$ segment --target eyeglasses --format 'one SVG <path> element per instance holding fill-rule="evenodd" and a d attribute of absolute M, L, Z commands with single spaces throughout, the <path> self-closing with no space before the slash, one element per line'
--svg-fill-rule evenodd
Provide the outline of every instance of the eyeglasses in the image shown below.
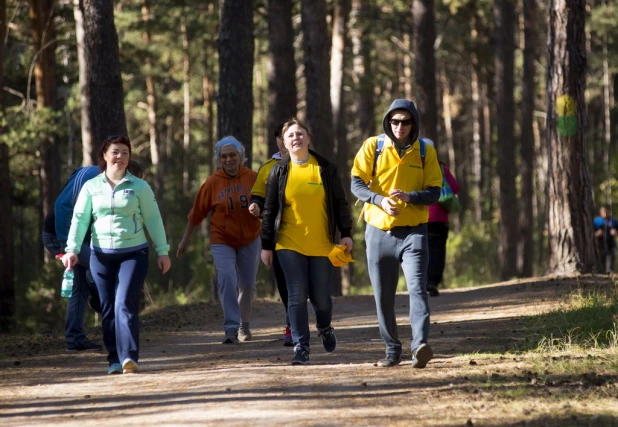
<path fill-rule="evenodd" d="M 406 126 L 410 126 L 415 122 L 411 119 L 404 120 L 390 119 L 389 122 L 392 125 L 396 127 L 400 125 Z"/>

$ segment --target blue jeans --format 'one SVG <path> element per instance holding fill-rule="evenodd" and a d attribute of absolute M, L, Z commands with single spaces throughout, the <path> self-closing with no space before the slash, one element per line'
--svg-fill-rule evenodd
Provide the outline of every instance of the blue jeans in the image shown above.
<path fill-rule="evenodd" d="M 399 265 L 401 264 L 406 281 L 409 297 L 410 310 L 409 314 L 412 331 L 412 338 L 411 349 L 413 353 L 422 344 L 427 343 L 430 324 L 430 313 L 426 289 L 428 258 L 427 227 L 425 223 L 415 227 L 395 227 L 391 230 L 385 231 L 367 224 L 365 235 L 366 239 L 368 268 L 375 298 L 380 332 L 382 338 L 386 345 L 386 353 L 400 355 L 402 351 L 402 345 L 398 338 L 395 308 L 395 299 L 399 275 Z"/>
<path fill-rule="evenodd" d="M 327 257 L 306 256 L 292 250 L 278 250 L 277 255 L 284 272 L 288 290 L 288 312 L 293 340 L 296 347 L 300 347 L 309 353 L 310 345 L 310 335 L 307 304 L 307 298 L 311 302 L 316 318 L 316 325 L 319 332 L 331 327 L 332 313 L 331 285 L 334 267 Z"/>
<path fill-rule="evenodd" d="M 139 303 L 142 287 L 148 271 L 148 248 L 126 253 L 103 253 L 92 250 L 90 263 L 92 275 L 98 289 L 101 301 L 103 338 L 105 346 L 108 352 L 108 364 L 121 363 L 130 358 L 136 362 L 139 360 Z"/>
<path fill-rule="evenodd" d="M 89 268 L 90 256 L 91 248 L 87 245 L 82 245 L 78 257 L 79 262 L 74 268 L 74 274 L 72 294 L 67 303 L 67 308 L 65 328 L 65 338 L 66 344 L 75 345 L 83 344 L 87 340 L 84 328 L 84 321 L 88 298 L 90 294 L 90 286 L 87 279 L 87 272 Z M 46 249 L 54 256 L 64 252 L 66 245 L 59 241 L 55 234 L 43 232 L 42 237 L 42 241 Z"/>
<path fill-rule="evenodd" d="M 217 281 L 220 300 L 224 314 L 224 329 L 226 335 L 235 335 L 241 323 L 248 327 L 252 313 L 252 302 L 256 288 L 256 277 L 259 261 L 260 239 L 258 238 L 247 245 L 236 249 L 224 244 L 211 244 L 211 250 L 217 274 Z"/>

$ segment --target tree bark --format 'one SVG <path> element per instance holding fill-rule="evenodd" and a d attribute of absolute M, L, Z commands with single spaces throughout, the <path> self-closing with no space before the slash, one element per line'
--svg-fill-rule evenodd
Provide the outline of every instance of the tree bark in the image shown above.
<path fill-rule="evenodd" d="M 521 165 L 520 169 L 521 179 L 521 197 L 520 226 L 520 252 L 520 277 L 531 277 L 533 273 L 533 267 L 535 255 L 533 233 L 534 226 L 533 201 L 535 196 L 534 185 L 534 135 L 533 131 L 535 96 L 535 64 L 537 60 L 536 49 L 536 21 L 537 9 L 536 0 L 523 0 L 524 37 L 523 62 L 522 100 L 521 109 Z"/>
<path fill-rule="evenodd" d="M 514 29 L 515 13 L 513 3 L 509 0 L 497 0 L 494 4 L 495 32 L 495 103 L 497 111 L 498 135 L 498 170 L 500 194 L 499 201 L 500 232 L 499 257 L 500 276 L 502 280 L 507 280 L 517 276 L 517 258 L 518 224 L 519 216 L 517 195 L 515 183 L 516 175 L 514 124 L 515 117 L 514 98 Z"/>
<path fill-rule="evenodd" d="M 549 151 L 549 246 L 550 252 L 549 273 L 568 274 L 590 272 L 595 268 L 596 258 L 593 234 L 593 210 L 591 186 L 586 149 L 585 134 L 587 120 L 585 98 L 587 61 L 585 32 L 586 12 L 584 0 L 549 0 L 549 11 L 547 75 L 547 136 Z"/>
<path fill-rule="evenodd" d="M 330 45 L 328 37 L 328 30 L 326 20 L 326 0 L 301 0 L 301 25 L 303 33 L 303 41 L 306 84 L 306 121 L 312 132 L 312 144 L 316 151 L 329 158 L 333 158 L 334 148 L 333 115 L 330 94 L 330 76 L 329 59 Z"/>
<path fill-rule="evenodd" d="M 274 135 L 277 126 L 296 115 L 297 109 L 296 66 L 294 58 L 294 32 L 292 22 L 292 9 L 293 5 L 291 0 L 268 0 L 268 37 L 269 41 L 268 60 L 268 82 L 269 90 L 268 103 L 269 107 L 268 126 L 268 145 L 269 153 L 274 153 L 278 151 Z"/>
<path fill-rule="evenodd" d="M 254 57 L 253 18 L 253 0 L 220 0 L 220 20 L 218 44 L 219 58 L 219 89 L 217 98 L 218 104 L 218 140 L 228 135 L 232 135 L 244 145 L 249 166 L 252 164 L 252 132 L 253 110 L 253 93 L 252 89 Z"/>
<path fill-rule="evenodd" d="M 12 183 L 9 171 L 9 152 L 7 144 L 1 143 L 0 146 L 0 331 L 6 331 L 10 325 L 10 320 L 14 312 L 15 301 L 14 272 L 13 224 L 12 199 Z M 4 5 L 0 3 L 0 18 L 2 18 L 2 9 Z M 0 103 L 0 112 L 2 112 L 2 107 Z M 0 78 L 0 87 L 3 82 Z M 0 62 L 4 59 L 0 56 Z"/>
<path fill-rule="evenodd" d="M 470 56 L 471 61 L 470 70 L 471 75 L 470 84 L 472 106 L 471 107 L 472 129 L 472 159 L 473 165 L 471 173 L 472 177 L 472 184 L 471 188 L 474 220 L 476 224 L 482 225 L 483 200 L 482 193 L 482 139 L 481 135 L 482 127 L 482 121 L 481 92 L 479 72 L 479 62 L 477 52 L 478 38 L 477 19 L 473 7 L 473 12 L 470 24 L 471 30 L 471 38 L 474 46 Z"/>
<path fill-rule="evenodd" d="M 186 198 L 190 196 L 190 167 L 191 163 L 190 128 L 191 103 L 190 90 L 190 76 L 191 66 L 189 50 L 189 42 L 186 23 L 186 18 L 185 13 L 189 12 L 183 9 L 181 20 L 181 31 L 183 66 L 183 193 Z"/>
<path fill-rule="evenodd" d="M 84 22 L 83 9 L 83 0 L 73 0 L 73 8 L 76 31 L 77 55 L 78 59 L 79 79 L 80 108 L 81 114 L 80 118 L 82 147 L 82 166 L 96 165 L 98 162 L 97 155 L 96 144 L 93 140 L 92 129 L 89 112 L 90 108 L 90 101 L 87 88 L 88 84 L 87 67 L 86 62 Z"/>
<path fill-rule="evenodd" d="M 6 0 L 0 0 L 0 112 L 3 112 L 4 102 L 3 93 L 4 65 L 4 60 L 5 40 L 7 29 L 6 6 Z"/>
<path fill-rule="evenodd" d="M 118 38 L 114 22 L 113 0 L 83 0 L 84 30 L 87 83 L 86 93 L 89 100 L 89 109 L 88 113 L 94 143 L 97 144 L 105 140 L 108 136 L 119 135 L 128 135 L 124 109 L 124 97 L 119 59 Z"/>
<path fill-rule="evenodd" d="M 369 137 L 376 134 L 375 123 L 375 103 L 373 89 L 373 84 L 374 80 L 372 59 L 373 41 L 371 33 L 369 29 L 371 14 L 371 9 L 366 0 L 353 0 L 351 16 L 352 24 L 351 34 L 354 58 L 354 65 L 353 65 L 355 81 L 358 87 L 357 106 L 357 127 L 360 133 L 357 138 L 359 141 L 363 141 Z"/>
<path fill-rule="evenodd" d="M 434 45 L 436 38 L 434 4 L 434 0 L 413 0 L 412 12 L 414 23 L 414 49 L 415 101 L 420 117 L 421 132 L 420 136 L 433 139 L 437 145 L 439 141 L 438 128 L 436 67 Z"/>

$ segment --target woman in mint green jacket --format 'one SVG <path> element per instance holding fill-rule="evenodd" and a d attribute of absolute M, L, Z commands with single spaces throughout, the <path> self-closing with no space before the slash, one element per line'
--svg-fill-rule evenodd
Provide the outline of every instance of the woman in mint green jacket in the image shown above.
<path fill-rule="evenodd" d="M 154 243 L 158 258 L 158 265 L 162 273 L 166 273 L 170 267 L 169 249 L 161 216 L 151 188 L 145 181 L 134 176 L 127 171 L 131 154 L 130 140 L 124 136 L 111 136 L 103 143 L 99 155 L 99 166 L 102 173 L 84 184 L 74 208 L 63 264 L 70 269 L 79 262 L 77 256 L 87 230 L 91 227 L 91 248 L 90 269 L 101 298 L 103 339 L 108 352 L 109 374 L 137 372 L 139 355 L 139 299 L 148 268 L 148 243 L 144 230 L 145 226 Z"/>

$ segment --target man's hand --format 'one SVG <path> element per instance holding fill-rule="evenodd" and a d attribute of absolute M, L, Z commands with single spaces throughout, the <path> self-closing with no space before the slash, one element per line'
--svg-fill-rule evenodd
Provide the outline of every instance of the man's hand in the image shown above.
<path fill-rule="evenodd" d="M 396 201 L 389 197 L 384 197 L 382 200 L 381 205 L 382 209 L 389 215 L 393 216 L 397 216 L 399 214 Z"/>
<path fill-rule="evenodd" d="M 345 252 L 351 252 L 353 248 L 353 241 L 351 237 L 342 237 L 340 243 L 345 246 L 346 246 L 346 248 Z"/>
<path fill-rule="evenodd" d="M 176 255 L 177 257 L 181 257 L 185 252 L 188 246 L 188 241 L 184 239 L 179 243 L 177 250 L 177 254 Z"/>
<path fill-rule="evenodd" d="M 406 203 L 409 203 L 410 199 L 410 198 L 409 194 L 399 189 L 394 189 L 389 191 L 389 195 L 398 199 Z"/>
<path fill-rule="evenodd" d="M 253 202 L 255 203 L 251 203 L 248 209 L 251 214 L 257 217 L 260 215 L 261 211 L 257 203 Z"/>

